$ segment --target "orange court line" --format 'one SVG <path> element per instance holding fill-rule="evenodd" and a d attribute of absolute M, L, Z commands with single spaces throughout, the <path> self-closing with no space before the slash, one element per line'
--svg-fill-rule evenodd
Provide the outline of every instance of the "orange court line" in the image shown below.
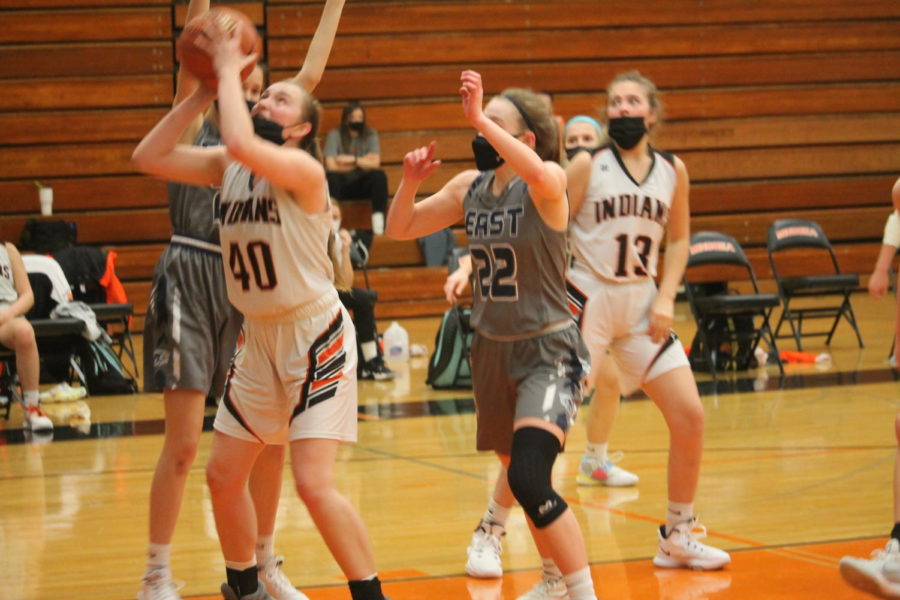
<path fill-rule="evenodd" d="M 842 580 L 835 563 L 820 561 L 796 560 L 786 564 L 785 558 L 809 555 L 835 558 L 845 554 L 864 556 L 883 539 L 858 539 L 843 541 L 807 544 L 780 548 L 741 550 L 733 554 L 733 561 L 725 570 L 713 572 L 661 569 L 656 568 L 647 559 L 591 565 L 591 570 L 598 598 L 624 600 L 797 600 L 864 600 L 871 597 L 853 589 Z M 476 580 L 460 574 L 408 577 L 420 571 L 407 570 L 382 573 L 384 592 L 394 600 L 513 600 L 527 591 L 540 580 L 540 570 L 531 569 L 505 573 L 502 579 Z M 347 600 L 349 594 L 345 584 L 301 588 L 313 600 Z M 218 600 L 218 596 L 195 597 L 199 600 Z"/>
<path fill-rule="evenodd" d="M 630 518 L 656 524 L 665 524 L 664 520 L 619 509 L 592 502 L 585 502 L 578 498 L 565 497 L 566 502 L 590 508 L 594 508 Z M 710 530 L 707 530 L 707 535 L 713 537 L 724 539 L 749 546 L 759 548 L 767 546 L 761 542 L 754 541 Z"/>

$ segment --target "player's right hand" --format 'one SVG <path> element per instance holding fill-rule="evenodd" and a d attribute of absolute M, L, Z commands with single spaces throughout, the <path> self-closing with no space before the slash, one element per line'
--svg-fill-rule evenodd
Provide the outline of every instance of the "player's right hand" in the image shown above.
<path fill-rule="evenodd" d="M 888 277 L 885 271 L 874 271 L 870 277 L 868 285 L 868 291 L 871 297 L 878 299 L 882 298 L 886 294 L 888 286 Z"/>
<path fill-rule="evenodd" d="M 403 161 L 403 175 L 404 179 L 415 181 L 421 181 L 429 177 L 441 164 L 441 160 L 434 160 L 434 153 L 436 146 L 436 142 L 432 141 L 428 146 L 418 148 L 406 154 Z"/>

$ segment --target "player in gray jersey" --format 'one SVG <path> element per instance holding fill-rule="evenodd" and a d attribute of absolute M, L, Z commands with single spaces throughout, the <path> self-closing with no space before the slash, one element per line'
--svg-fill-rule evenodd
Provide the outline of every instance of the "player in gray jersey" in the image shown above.
<path fill-rule="evenodd" d="M 197 453 L 207 397 L 220 398 L 241 326 L 241 316 L 227 300 L 217 223 L 214 218 L 214 201 L 217 191 L 214 187 L 171 183 L 167 186 L 173 235 L 156 266 L 144 332 L 145 392 L 162 392 L 165 404 L 165 439 L 151 485 L 147 563 L 138 600 L 171 600 L 179 598 L 169 570 L 170 548 L 187 476 Z M 285 454 L 284 446 L 268 446 L 257 462 L 250 482 L 256 509 L 258 535 L 256 555 L 260 578 L 270 595 L 279 600 L 302 600 L 307 597 L 295 589 L 281 569 L 282 559 L 274 555 L 274 531 Z M 314 89 L 323 73 L 345 0 L 327 0 L 319 25 L 296 81 L 308 91 Z M 179 141 L 200 146 L 219 146 L 216 109 L 213 105 L 204 118 L 197 118 L 185 131 Z M 243 83 L 245 101 L 258 101 L 264 84 L 264 73 L 258 65 Z M 189 96 L 199 84 L 186 70 L 179 70 L 174 106 Z M 209 0 L 191 0 L 187 12 L 187 21 L 209 9 Z"/>
<path fill-rule="evenodd" d="M 468 233 L 475 279 L 473 321 L 475 332 L 471 355 L 478 424 L 477 448 L 494 451 L 502 464 L 494 496 L 514 496 L 525 509 L 537 546 L 547 550 L 558 567 L 556 585 L 570 600 L 596 599 L 582 535 L 574 515 L 551 485 L 551 472 L 581 400 L 581 384 L 588 367 L 587 351 L 565 305 L 565 234 L 568 216 L 565 173 L 554 160 L 559 157 L 556 126 L 545 104 L 532 92 L 508 89 L 482 108 L 483 90 L 479 73 L 463 71 L 460 90 L 464 115 L 479 133 L 472 145 L 478 171 L 466 171 L 453 177 L 440 191 L 415 204 L 417 187 L 440 166 L 434 158 L 435 142 L 405 155 L 403 175 L 387 219 L 386 234 L 399 239 L 417 238 L 464 220 Z M 476 536 L 494 547 L 498 557 L 503 515 L 491 515 L 479 525 Z"/>

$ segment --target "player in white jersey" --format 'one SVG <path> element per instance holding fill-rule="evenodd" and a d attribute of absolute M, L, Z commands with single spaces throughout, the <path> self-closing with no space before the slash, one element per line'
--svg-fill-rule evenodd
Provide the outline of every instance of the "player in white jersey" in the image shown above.
<path fill-rule="evenodd" d="M 177 144 L 181 131 L 216 98 L 216 92 L 200 88 L 169 112 L 138 146 L 132 158 L 141 171 L 195 185 L 223 184 L 217 208 L 229 300 L 245 315 L 245 345 L 238 353 L 228 391 L 219 408 L 207 472 L 216 523 L 225 560 L 227 581 L 221 588 L 226 600 L 271 598 L 258 583 L 253 543 L 256 537 L 255 511 L 247 486 L 253 464 L 267 445 L 289 443 L 297 490 L 347 579 L 353 600 L 383 600 L 367 533 L 354 507 L 334 488 L 333 471 L 339 444 L 356 438 L 355 337 L 350 319 L 337 298 L 326 248 L 332 222 L 326 182 L 316 143 L 320 110 L 314 98 L 292 79 L 270 85 L 249 114 L 241 92 L 241 68 L 258 57 L 243 56 L 238 38 L 211 22 L 199 42 L 212 57 L 218 78 L 218 103 L 224 147 L 202 148 Z"/>
<path fill-rule="evenodd" d="M 207 397 L 221 398 L 241 325 L 241 315 L 228 303 L 217 228 L 212 211 L 214 188 L 169 183 L 169 212 L 174 235 L 157 264 L 144 332 L 145 392 L 162 392 L 165 405 L 165 439 L 153 476 L 150 494 L 147 564 L 138 596 L 139 600 L 175 600 L 179 598 L 169 567 L 171 547 L 187 477 L 198 450 Z M 275 600 L 306 600 L 306 596 L 294 588 L 282 568 L 283 559 L 275 555 L 274 533 L 286 447 L 271 444 L 257 461 L 250 479 L 258 526 L 256 555 L 260 578 Z M 323 75 L 345 0 L 326 0 L 321 18 L 295 81 L 312 92 Z M 188 126 L 180 141 L 204 146 L 219 145 L 219 135 L 214 105 Z M 243 84 L 245 100 L 257 102 L 264 86 L 264 73 L 258 64 Z M 196 88 L 199 82 L 183 69 L 179 69 L 174 104 L 178 104 Z M 187 9 L 187 21 L 209 9 L 209 0 L 191 0 Z"/>
<path fill-rule="evenodd" d="M 660 408 L 670 430 L 668 489 L 669 501 L 666 522 L 658 531 L 658 551 L 653 561 L 656 566 L 719 569 L 731 560 L 727 552 L 699 543 L 693 505 L 698 480 L 703 444 L 703 409 L 686 355 L 672 330 L 675 297 L 687 263 L 690 230 L 688 197 L 689 178 L 682 160 L 652 148 L 648 137 L 662 115 L 654 84 L 634 70 L 616 77 L 607 88 L 606 116 L 611 143 L 593 154 L 581 153 L 573 157 L 568 169 L 572 222 L 570 227 L 573 256 L 568 275 L 570 285 L 584 300 L 581 329 L 591 353 L 592 372 L 603 371 L 611 353 L 618 366 L 624 393 L 642 388 Z M 655 280 L 659 247 L 666 236 L 665 270 L 657 290 Z"/>
<path fill-rule="evenodd" d="M 0 344 L 13 350 L 16 356 L 16 367 L 21 386 L 24 406 L 23 427 L 26 431 L 42 434 L 45 440 L 52 435 L 53 427 L 52 422 L 39 405 L 39 383 L 40 361 L 35 335 L 31 324 L 24 316 L 34 304 L 34 296 L 21 255 L 13 244 L 0 239 Z"/>

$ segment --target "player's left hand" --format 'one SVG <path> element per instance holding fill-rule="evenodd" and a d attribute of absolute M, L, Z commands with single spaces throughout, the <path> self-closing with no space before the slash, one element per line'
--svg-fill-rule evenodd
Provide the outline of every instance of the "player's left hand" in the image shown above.
<path fill-rule="evenodd" d="M 649 316 L 649 324 L 647 332 L 654 343 L 662 343 L 669 337 L 672 328 L 674 313 L 674 301 L 658 296 L 650 307 Z"/>

